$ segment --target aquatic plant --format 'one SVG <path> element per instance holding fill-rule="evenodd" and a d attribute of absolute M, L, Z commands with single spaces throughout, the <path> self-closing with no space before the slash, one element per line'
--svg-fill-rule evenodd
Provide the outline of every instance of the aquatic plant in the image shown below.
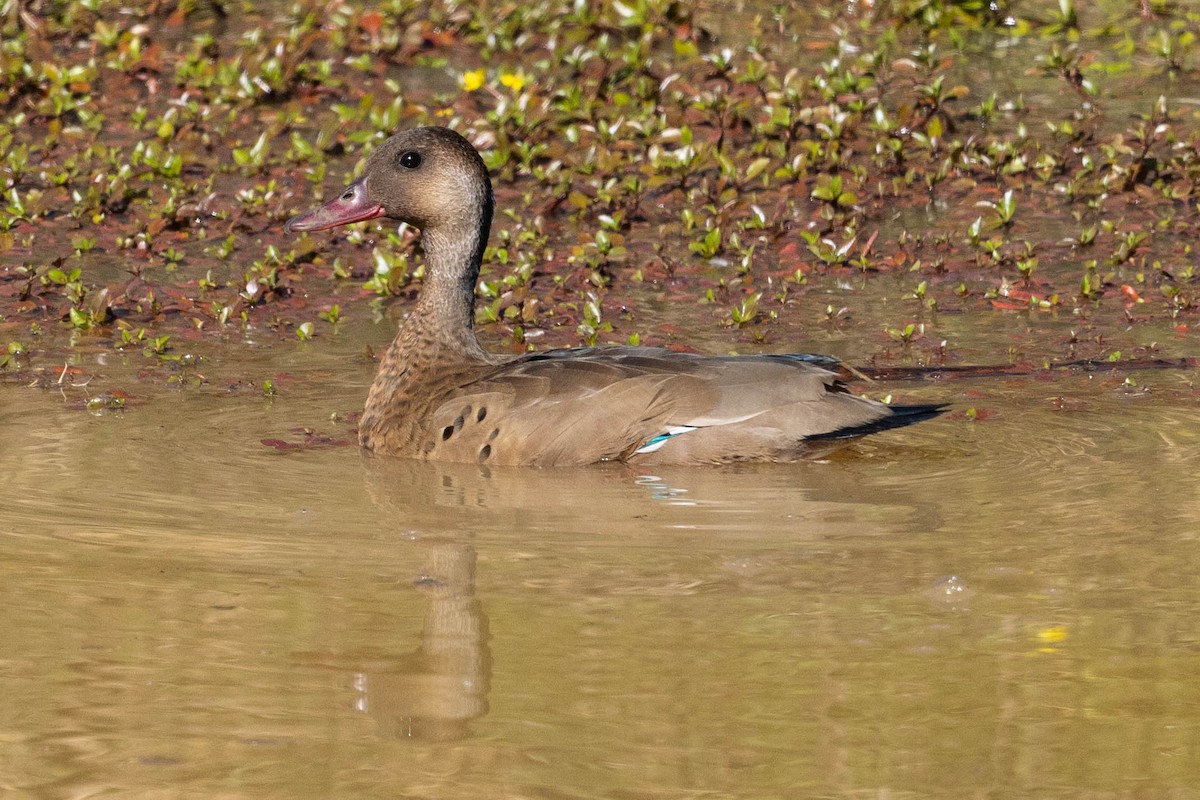
<path fill-rule="evenodd" d="M 334 240 L 284 242 L 279 222 L 352 174 L 356 163 L 396 127 L 451 124 L 477 142 L 495 175 L 501 208 L 482 278 L 480 324 L 506 346 L 663 339 L 648 300 L 666 295 L 675 316 L 692 307 L 695 326 L 709 326 L 712 301 L 729 347 L 761 335 L 763 320 L 795 337 L 808 320 L 836 322 L 867 356 L 880 330 L 908 330 L 863 313 L 862 297 L 914 299 L 928 328 L 943 324 L 934 314 L 1069 313 L 1111 332 L 1094 350 L 1136 347 L 1131 327 L 1194 317 L 1193 200 L 1200 188 L 1194 113 L 1172 88 L 1196 70 L 1198 15 L 1184 5 L 1151 5 L 1130 20 L 1129 2 L 993 4 L 944 0 L 889 0 L 872 4 L 783 4 L 723 20 L 668 0 L 596 4 L 534 0 L 497 19 L 493 9 L 445 1 L 387 3 L 375 8 L 301 1 L 230 10 L 223 5 L 90 2 L 45 5 L 0 19 L 0 99 L 9 111 L 0 126 L 0 279 L 0 315 L 62 333 L 51 347 L 68 349 L 72 330 L 108 336 L 177 336 L 183 328 L 218 341 L 227 325 L 282 326 L 304 340 L 363 303 L 405 303 L 424 276 L 409 233 L 365 225 Z M 941 337 L 888 338 L 933 359 Z M 1134 287 L 1139 314 L 1130 320 L 1123 286 Z M 977 69 L 1020 62 L 1028 69 Z M 120 253 L 122 278 L 109 266 Z"/>

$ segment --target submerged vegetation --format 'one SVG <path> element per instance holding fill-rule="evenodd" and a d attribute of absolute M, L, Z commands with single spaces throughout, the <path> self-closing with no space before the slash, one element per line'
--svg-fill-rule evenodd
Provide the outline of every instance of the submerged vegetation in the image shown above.
<path fill-rule="evenodd" d="M 180 377 L 180 338 L 224 340 L 271 329 L 289 346 L 334 334 L 345 319 L 378 316 L 382 305 L 408 302 L 423 277 L 412 231 L 375 223 L 315 238 L 285 236 L 282 221 L 343 185 L 361 158 L 394 130 L 428 123 L 453 126 L 480 147 L 496 181 L 499 210 L 479 287 L 481 336 L 507 348 L 608 342 L 666 344 L 697 337 L 718 348 L 803 346 L 809 329 L 856 334 L 855 359 L 927 364 L 1183 356 L 1197 313 L 1195 233 L 1200 224 L 1200 10 L 1156 0 L 982 2 L 941 0 L 691 5 L 660 0 L 492 2 L 149 2 L 13 0 L 0 6 L 0 377 L 62 381 L 72 353 L 83 347 L 120 349 Z M 986 345 L 971 340 L 999 314 L 1026 319 Z"/>

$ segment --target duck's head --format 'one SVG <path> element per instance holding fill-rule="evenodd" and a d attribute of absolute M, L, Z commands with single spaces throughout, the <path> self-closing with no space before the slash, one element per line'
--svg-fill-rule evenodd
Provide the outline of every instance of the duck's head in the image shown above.
<path fill-rule="evenodd" d="M 318 231 L 341 225 L 384 216 L 414 225 L 426 232 L 434 228 L 478 227 L 491 223 L 492 191 L 486 167 L 476 150 L 458 133 L 442 127 L 421 127 L 396 134 L 377 147 L 368 158 L 361 177 L 345 188 L 338 196 L 319 207 L 289 220 L 285 226 L 288 231 Z"/>

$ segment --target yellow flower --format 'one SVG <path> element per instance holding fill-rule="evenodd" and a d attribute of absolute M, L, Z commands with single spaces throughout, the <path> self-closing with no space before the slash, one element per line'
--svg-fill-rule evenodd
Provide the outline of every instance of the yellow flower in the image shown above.
<path fill-rule="evenodd" d="M 499 80 L 501 84 L 515 92 L 519 92 L 527 83 L 527 78 L 523 75 L 519 73 L 501 73 Z"/>
<path fill-rule="evenodd" d="M 465 91 L 472 92 L 482 88 L 485 82 L 485 69 L 480 69 L 464 73 L 461 80 L 462 87 Z"/>

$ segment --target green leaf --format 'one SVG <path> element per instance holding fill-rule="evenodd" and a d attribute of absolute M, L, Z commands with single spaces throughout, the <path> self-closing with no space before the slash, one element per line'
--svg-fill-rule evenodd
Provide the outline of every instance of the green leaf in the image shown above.
<path fill-rule="evenodd" d="M 746 180 L 751 180 L 763 172 L 770 162 L 770 159 L 766 157 L 761 157 L 756 159 L 747 167 L 745 175 Z"/>

